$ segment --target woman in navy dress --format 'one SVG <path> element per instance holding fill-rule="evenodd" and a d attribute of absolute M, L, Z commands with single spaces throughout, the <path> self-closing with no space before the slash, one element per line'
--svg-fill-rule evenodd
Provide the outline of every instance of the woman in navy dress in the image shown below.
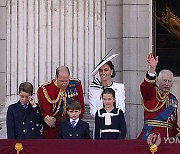
<path fill-rule="evenodd" d="M 126 124 L 123 112 L 122 110 L 115 107 L 115 91 L 111 88 L 107 88 L 103 90 L 102 95 L 103 104 L 104 108 L 101 109 L 96 112 L 95 119 L 95 139 L 125 139 L 127 131 L 126 128 Z"/>

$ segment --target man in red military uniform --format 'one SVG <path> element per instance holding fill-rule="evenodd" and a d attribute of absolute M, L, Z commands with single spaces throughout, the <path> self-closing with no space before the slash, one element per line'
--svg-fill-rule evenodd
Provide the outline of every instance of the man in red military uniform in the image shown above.
<path fill-rule="evenodd" d="M 155 133 L 159 134 L 161 138 L 165 138 L 176 137 L 180 136 L 180 130 L 178 125 L 177 124 L 177 108 L 178 102 L 176 98 L 173 94 L 169 92 L 173 84 L 173 74 L 171 71 L 167 70 L 162 70 L 157 78 L 157 86 L 155 82 L 156 78 L 156 67 L 158 63 L 158 57 L 154 57 L 151 52 L 148 56 L 149 69 L 143 82 L 141 83 L 140 88 L 143 100 L 144 116 L 144 127 L 138 138 L 141 139 L 146 140 L 150 133 Z"/>
<path fill-rule="evenodd" d="M 68 118 L 68 116 L 66 112 L 66 106 L 68 102 L 72 99 L 75 99 L 79 101 L 81 105 L 81 113 L 80 118 L 82 119 L 83 118 L 84 110 L 85 110 L 84 105 L 84 99 L 82 87 L 80 80 L 70 78 L 70 74 L 69 69 L 65 66 L 61 66 L 56 69 L 56 76 L 53 80 L 42 85 L 38 88 L 38 98 L 39 102 L 44 118 L 45 124 L 44 122 L 43 131 L 43 138 L 48 139 L 58 138 L 60 123 Z"/>

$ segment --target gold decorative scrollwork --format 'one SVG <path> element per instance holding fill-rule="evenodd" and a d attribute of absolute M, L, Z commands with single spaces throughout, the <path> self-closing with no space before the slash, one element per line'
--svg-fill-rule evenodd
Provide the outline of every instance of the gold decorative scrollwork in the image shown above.
<path fill-rule="evenodd" d="M 171 11 L 167 6 L 166 11 L 163 11 L 162 13 L 162 17 L 160 18 L 161 17 L 156 17 L 156 18 L 160 25 L 161 25 L 172 35 L 178 38 L 179 40 L 180 36 L 180 18 L 178 18 L 175 14 L 174 15 Z"/>

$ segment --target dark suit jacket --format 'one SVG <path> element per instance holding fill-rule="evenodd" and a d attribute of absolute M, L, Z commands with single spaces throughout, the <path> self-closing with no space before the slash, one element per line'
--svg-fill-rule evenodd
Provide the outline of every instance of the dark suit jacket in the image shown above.
<path fill-rule="evenodd" d="M 89 124 L 86 122 L 79 119 L 79 120 L 75 127 L 73 128 L 70 122 L 70 119 L 67 120 L 61 123 L 60 129 L 60 133 L 58 138 L 63 139 L 90 139 L 89 130 Z"/>
<path fill-rule="evenodd" d="M 20 101 L 16 102 L 18 103 L 13 104 L 8 107 L 7 116 L 7 121 L 6 119 L 7 125 L 7 135 L 8 139 L 38 139 L 42 138 L 39 126 L 43 124 L 44 119 L 42 115 L 38 103 L 36 108 L 33 108 L 30 102 L 26 110 L 24 108 Z"/>

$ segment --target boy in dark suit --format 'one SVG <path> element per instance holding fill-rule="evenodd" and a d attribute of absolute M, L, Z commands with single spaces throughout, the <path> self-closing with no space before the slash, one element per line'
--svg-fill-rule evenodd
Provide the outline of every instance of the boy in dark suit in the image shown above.
<path fill-rule="evenodd" d="M 61 124 L 60 129 L 60 133 L 58 138 L 63 139 L 90 139 L 89 130 L 89 124 L 86 122 L 78 118 L 81 113 L 81 106 L 79 101 L 77 100 L 73 100 L 67 103 L 67 114 L 69 115 L 69 119 L 68 119 Z"/>
<path fill-rule="evenodd" d="M 7 121 L 6 119 L 7 125 L 7 135 L 8 139 L 41 139 L 42 137 L 40 131 L 40 127 L 44 121 L 43 115 L 42 115 L 39 107 L 38 104 L 36 104 L 34 99 L 32 95 L 33 95 L 33 86 L 31 83 L 27 82 L 24 82 L 20 84 L 19 89 L 19 100 L 17 103 L 13 104 L 8 107 L 7 116 Z"/>

